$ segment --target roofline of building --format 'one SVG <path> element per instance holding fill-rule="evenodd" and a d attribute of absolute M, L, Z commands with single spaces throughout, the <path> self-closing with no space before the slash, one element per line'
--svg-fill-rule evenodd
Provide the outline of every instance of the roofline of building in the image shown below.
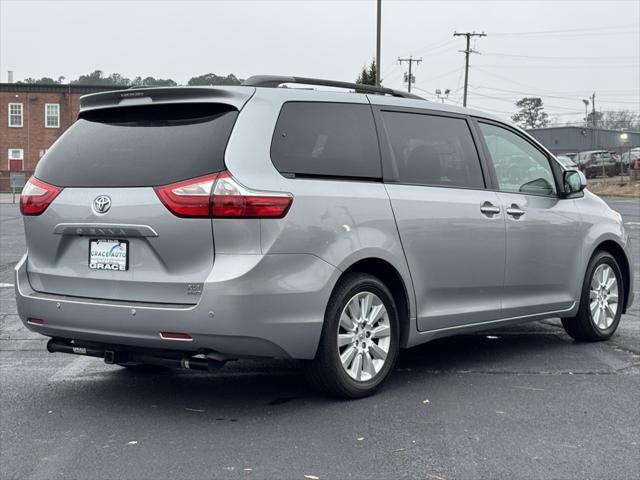
<path fill-rule="evenodd" d="M 606 132 L 606 131 L 610 132 L 625 133 L 640 134 L 640 131 L 630 130 L 629 129 L 619 130 L 601 128 L 595 127 L 597 128 L 582 126 L 554 126 L 552 127 L 544 127 L 540 128 L 526 129 L 527 132 L 540 131 L 545 131 L 565 129 L 591 130 L 594 130 Z"/>
<path fill-rule="evenodd" d="M 106 85 L 70 84 L 60 84 L 16 83 L 0 83 L 0 92 L 28 92 L 51 93 L 91 93 L 103 91 L 114 90 L 128 89 L 128 86 Z"/>

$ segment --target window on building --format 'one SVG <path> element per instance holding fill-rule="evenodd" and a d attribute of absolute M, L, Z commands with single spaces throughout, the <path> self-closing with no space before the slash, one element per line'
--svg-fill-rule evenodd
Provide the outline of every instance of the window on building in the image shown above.
<path fill-rule="evenodd" d="M 23 127 L 23 103 L 8 103 L 8 123 L 9 127 Z"/>
<path fill-rule="evenodd" d="M 11 148 L 8 151 L 8 169 L 11 171 L 22 171 L 23 169 L 24 153 L 23 149 Z"/>
<path fill-rule="evenodd" d="M 45 104 L 45 128 L 60 128 L 60 108 L 59 104 Z"/>

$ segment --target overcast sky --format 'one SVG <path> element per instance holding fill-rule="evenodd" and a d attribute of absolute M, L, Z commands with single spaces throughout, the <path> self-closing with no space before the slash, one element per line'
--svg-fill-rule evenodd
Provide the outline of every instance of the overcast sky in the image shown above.
<path fill-rule="evenodd" d="M 2 81 L 6 81 L 8 69 L 15 71 L 14 80 L 45 76 L 72 79 L 97 69 L 130 77 L 152 75 L 185 83 L 190 77 L 209 72 L 221 75 L 231 73 L 243 78 L 256 74 L 288 74 L 354 81 L 363 65 L 375 56 L 376 1 L 267 1 L 24 1 L 0 0 L 0 68 Z M 433 99 L 435 89 L 452 89 L 449 101 L 462 102 L 464 38 L 452 37 L 455 30 L 484 32 L 488 35 L 473 42 L 473 48 L 480 53 L 471 56 L 469 105 L 504 116 L 514 112 L 514 101 L 526 95 L 542 96 L 547 111 L 557 122 L 580 121 L 584 116 L 583 98 L 596 91 L 596 108 L 604 110 L 630 109 L 640 113 L 640 1 L 403 1 L 383 0 L 381 69 L 384 86 L 405 89 L 402 80 L 406 65 L 399 66 L 396 58 L 412 55 L 424 60 L 415 70 L 417 93 Z"/>

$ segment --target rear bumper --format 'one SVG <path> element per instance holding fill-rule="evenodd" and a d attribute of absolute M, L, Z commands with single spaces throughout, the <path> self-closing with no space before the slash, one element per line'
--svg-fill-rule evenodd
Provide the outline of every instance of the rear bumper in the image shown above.
<path fill-rule="evenodd" d="M 217 352 L 227 356 L 248 357 L 252 356 L 309 359 L 314 358 L 320 336 L 325 310 L 332 289 L 340 273 L 335 267 L 312 255 L 293 254 L 289 255 L 217 255 L 214 266 L 204 285 L 199 303 L 191 306 L 111 301 L 47 294 L 34 291 L 29 282 L 27 270 L 27 254 L 15 267 L 16 298 L 19 317 L 28 329 L 50 337 L 123 345 L 130 347 L 165 349 L 189 352 Z M 193 340 L 170 340 L 159 337 L 162 331 L 188 333 Z M 43 325 L 34 325 L 27 320 L 33 318 L 43 320 Z"/>

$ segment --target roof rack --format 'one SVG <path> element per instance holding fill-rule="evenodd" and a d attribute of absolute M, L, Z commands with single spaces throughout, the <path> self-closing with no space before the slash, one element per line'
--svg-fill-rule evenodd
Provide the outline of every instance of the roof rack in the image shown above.
<path fill-rule="evenodd" d="M 368 93 L 392 95 L 390 96 L 413 99 L 424 100 L 424 98 L 413 94 L 383 87 L 370 85 L 314 78 L 287 76 L 263 75 L 255 75 L 245 80 L 242 84 L 246 86 L 275 88 L 285 83 L 302 84 L 343 88 L 355 90 Z"/>

